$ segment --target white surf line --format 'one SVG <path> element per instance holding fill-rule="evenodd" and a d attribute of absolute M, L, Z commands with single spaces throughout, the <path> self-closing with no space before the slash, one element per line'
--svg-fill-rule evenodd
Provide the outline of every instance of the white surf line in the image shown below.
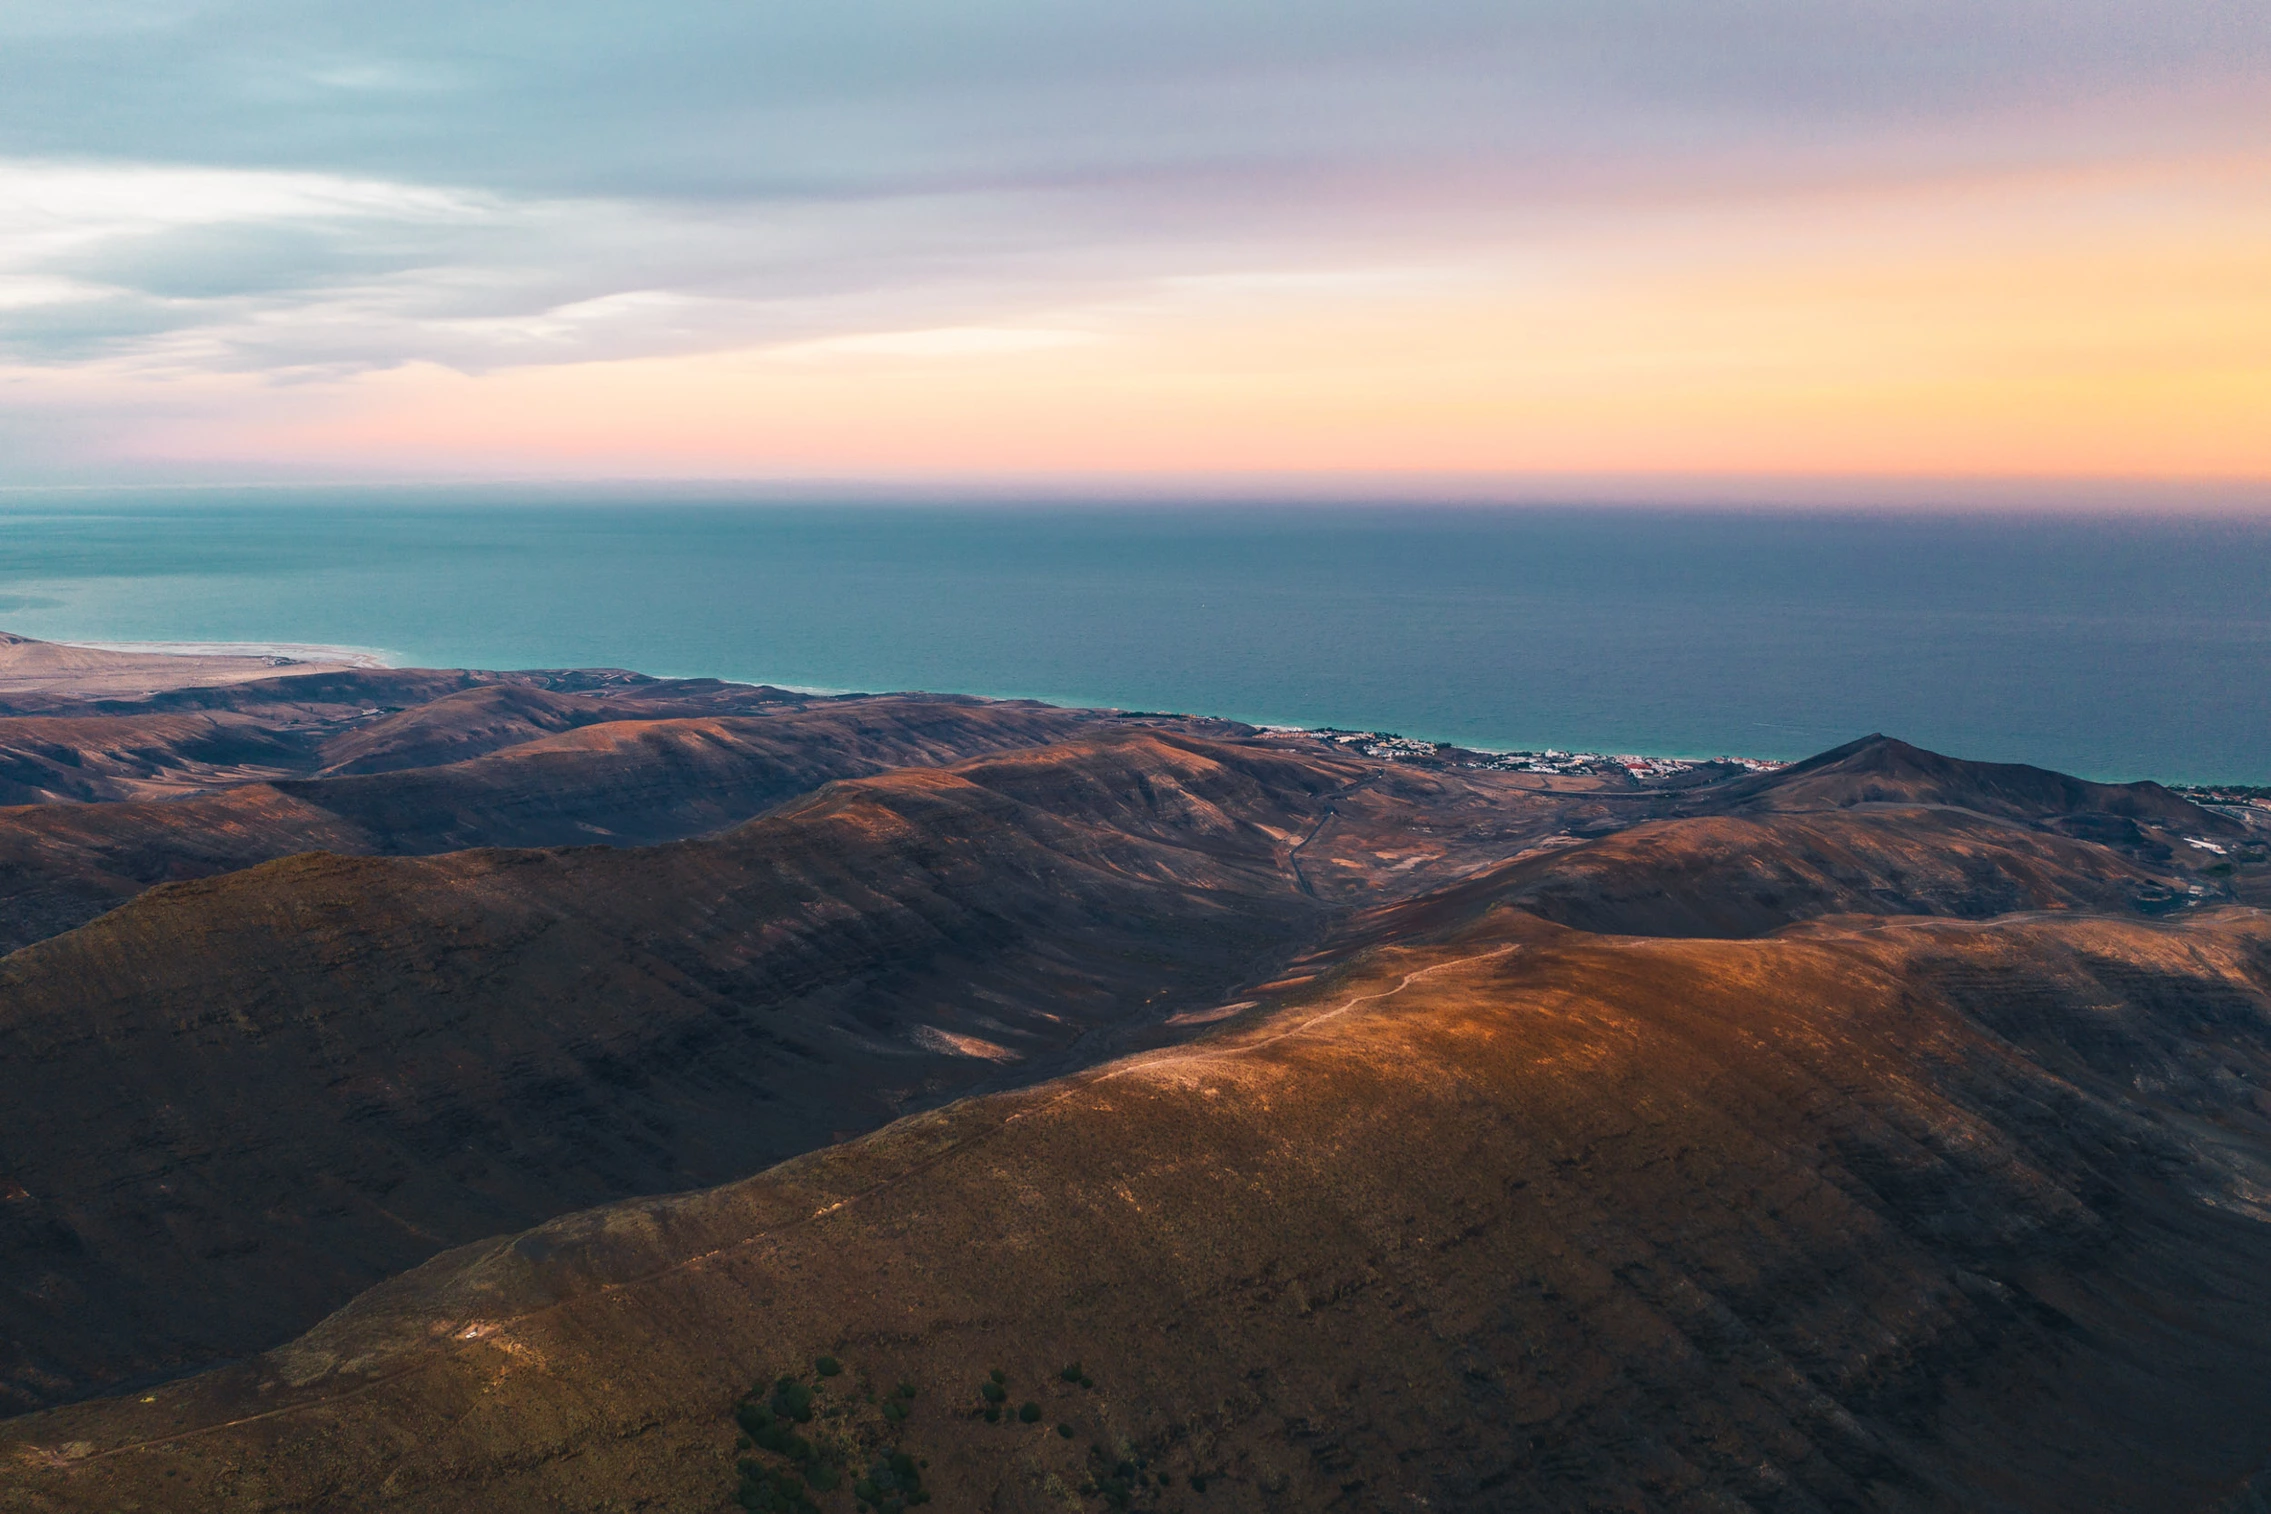
<path fill-rule="evenodd" d="M 391 654 L 378 649 L 339 645 L 272 642 L 111 641 L 61 641 L 54 645 L 82 649 L 131 654 L 183 657 L 286 658 L 298 661 L 371 669 L 392 668 Z"/>

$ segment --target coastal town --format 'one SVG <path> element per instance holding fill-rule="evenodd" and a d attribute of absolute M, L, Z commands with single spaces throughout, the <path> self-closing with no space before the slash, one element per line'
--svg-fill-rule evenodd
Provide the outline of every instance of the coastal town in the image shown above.
<path fill-rule="evenodd" d="M 2171 784 L 2172 791 L 2210 811 L 2259 830 L 2271 830 L 2271 786 L 2259 786 L 2228 784 Z M 2196 840 L 2194 844 L 2210 850 L 2221 850 Z"/>
<path fill-rule="evenodd" d="M 1319 727 L 1284 732 L 1348 749 L 1371 758 L 1393 762 L 1414 762 L 1479 770 L 1568 776 L 1625 777 L 1642 784 L 1670 783 L 1708 768 L 1712 777 L 1726 776 L 1736 770 L 1761 773 L 1776 771 L 1787 765 L 1777 760 L 1729 755 L 1710 759 L 1675 758 L 1629 754 L 1612 754 L 1556 749 L 1493 752 L 1416 739 L 1390 732 Z"/>

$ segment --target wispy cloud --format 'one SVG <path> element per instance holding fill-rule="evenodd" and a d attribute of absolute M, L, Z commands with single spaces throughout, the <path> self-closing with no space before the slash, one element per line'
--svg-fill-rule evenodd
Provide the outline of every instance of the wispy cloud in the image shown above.
<path fill-rule="evenodd" d="M 1855 229 L 1927 266 L 1956 233 L 2000 235 L 1979 186 L 2021 185 L 2010 203 L 2056 214 L 2058 180 L 2186 185 L 2179 230 L 2255 246 L 2244 204 L 2271 149 L 2271 9 L 2238 0 L 1887 0 L 1678 1 L 1434 0 L 1390 8 L 1341 0 L 1168 0 L 1135 9 L 986 0 L 948 7 L 868 0 L 813 7 L 568 0 L 350 5 L 340 0 L 15 0 L 0 11 L 0 361 L 20 374 L 72 372 L 88 435 L 133 436 L 167 383 L 241 415 L 259 396 L 418 369 L 470 375 L 741 353 L 792 366 L 1005 361 L 1049 353 L 1138 351 L 1213 326 L 1298 311 L 1328 322 L 1385 373 L 1413 348 L 1394 311 L 1430 307 L 1608 309 L 1615 280 L 1637 304 L 1704 265 L 1787 264 L 1798 247 L 1850 269 Z M 2072 229 L 2102 239 L 2121 222 L 2099 197 Z M 2214 164 L 2239 164 L 2221 205 Z"/>

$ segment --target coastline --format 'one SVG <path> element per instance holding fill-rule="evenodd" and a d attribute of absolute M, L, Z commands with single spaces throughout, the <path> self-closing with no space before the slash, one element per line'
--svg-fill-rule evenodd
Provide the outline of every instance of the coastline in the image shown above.
<path fill-rule="evenodd" d="M 332 645 L 276 642 L 122 641 L 72 641 L 53 644 L 80 649 L 134 655 L 151 655 L 175 657 L 240 657 L 277 659 L 280 665 L 295 663 L 374 669 L 397 667 L 392 655 L 378 649 Z"/>
<path fill-rule="evenodd" d="M 1220 715 L 1205 717 L 1248 723 L 1271 736 L 1301 738 L 1352 747 L 1370 757 L 1392 761 L 1437 757 L 1464 766 L 1566 778 L 1631 777 L 1644 785 L 1678 779 L 1695 768 L 1727 764 L 1766 774 L 1787 766 L 1789 760 L 1736 754 L 1645 753 L 1553 748 L 1509 748 L 1405 736 L 1389 730 L 1295 724 Z M 114 640 L 54 640 L 46 646 L 121 656 L 265 663 L 272 672 L 331 670 L 390 670 L 409 666 L 395 653 L 374 647 L 278 641 Z M 2195 799 L 2240 808 L 2249 824 L 2271 824 L 2271 789 L 2238 782 L 2154 779 Z M 768 679 L 719 677 L 718 682 L 772 687 L 815 697 L 843 697 L 877 690 L 794 684 Z M 1013 702 L 1028 700 L 1071 708 L 1114 709 L 1109 704 L 1083 704 L 1028 695 L 975 694 L 968 697 Z M 246 674 L 233 669 L 223 682 L 236 682 Z"/>

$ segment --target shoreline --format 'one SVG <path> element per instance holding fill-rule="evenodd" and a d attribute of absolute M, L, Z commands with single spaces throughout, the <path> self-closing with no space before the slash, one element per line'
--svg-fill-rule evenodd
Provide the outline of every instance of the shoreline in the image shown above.
<path fill-rule="evenodd" d="M 1364 755 L 1391 760 L 1422 755 L 1425 748 L 1447 748 L 1492 760 L 1471 766 L 1563 776 L 1595 776 L 1617 769 L 1644 778 L 1669 778 L 1686 768 L 1727 762 L 1759 772 L 1773 772 L 1796 760 L 1720 754 L 1609 753 L 1574 749 L 1504 749 L 1410 738 L 1385 730 L 1253 721 L 1231 716 L 1206 716 L 1251 725 L 1268 734 L 1356 746 Z M 373 647 L 275 641 L 103 640 L 56 640 L 48 645 L 98 652 L 182 658 L 262 659 L 283 672 L 297 665 L 386 671 L 409 666 L 387 651 Z M 2147 778 L 2186 795 L 2271 810 L 2271 786 Z M 773 680 L 719 677 L 720 682 L 779 688 L 787 692 L 825 698 L 876 692 L 871 690 L 784 684 Z M 1058 701 L 1028 695 L 972 695 L 966 697 L 1002 701 L 1029 700 L 1056 705 Z M 1061 708 L 1113 709 L 1108 705 L 1061 704 Z M 2101 782 L 2129 782 L 2135 779 L 2095 779 Z"/>
<path fill-rule="evenodd" d="M 220 657 L 277 659 L 280 665 L 299 663 L 371 669 L 389 669 L 397 666 L 390 654 L 377 649 L 334 645 L 279 642 L 87 641 L 72 640 L 52 644 L 80 649 L 126 654 L 183 657 Z"/>

